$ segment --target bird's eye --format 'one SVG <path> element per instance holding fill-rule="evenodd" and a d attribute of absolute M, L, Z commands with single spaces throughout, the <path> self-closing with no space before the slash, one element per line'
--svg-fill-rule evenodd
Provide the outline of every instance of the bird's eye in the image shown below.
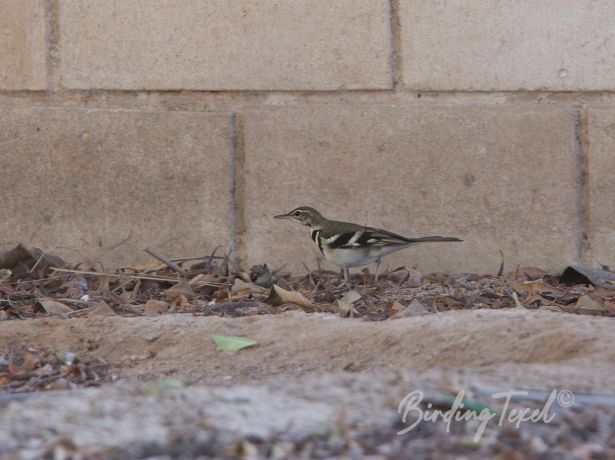
<path fill-rule="evenodd" d="M 293 214 L 293 215 L 298 216 L 301 214 L 299 211 L 295 211 Z"/>

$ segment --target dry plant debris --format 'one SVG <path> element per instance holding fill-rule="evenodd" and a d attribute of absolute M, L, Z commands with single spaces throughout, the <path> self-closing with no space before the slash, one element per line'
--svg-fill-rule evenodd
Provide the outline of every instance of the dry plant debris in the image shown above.
<path fill-rule="evenodd" d="M 17 393 L 47 390 L 64 390 L 82 387 L 97 386 L 112 379 L 107 363 L 101 358 L 93 362 L 83 362 L 72 352 L 53 352 L 30 348 L 18 350 L 12 350 L 0 356 L 0 393 Z"/>
<path fill-rule="evenodd" d="M 293 276 L 272 271 L 265 265 L 256 265 L 247 272 L 230 270 L 227 257 L 214 254 L 188 259 L 168 259 L 149 249 L 145 251 L 155 258 L 152 262 L 126 266 L 114 271 L 100 271 L 94 263 L 82 262 L 73 266 L 45 251 L 20 245 L 0 255 L 0 320 L 34 318 L 48 316 L 69 317 L 107 315 L 154 315 L 183 312 L 199 315 L 214 315 L 235 317 L 276 313 L 296 309 L 312 312 L 326 312 L 371 320 L 383 320 L 451 310 L 486 308 L 494 309 L 509 308 L 535 309 L 602 316 L 615 316 L 615 274 L 606 267 L 594 268 L 575 266 L 568 267 L 561 276 L 550 275 L 536 267 L 518 268 L 506 275 L 450 274 L 441 273 L 421 274 L 417 270 L 404 267 L 384 273 L 376 284 L 367 268 L 352 277 L 350 286 L 339 287 L 339 274 L 321 269 L 311 270 L 304 276 Z"/>

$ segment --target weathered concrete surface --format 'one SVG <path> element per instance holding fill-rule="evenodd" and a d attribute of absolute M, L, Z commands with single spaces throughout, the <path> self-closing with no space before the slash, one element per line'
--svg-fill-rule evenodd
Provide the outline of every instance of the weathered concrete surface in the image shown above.
<path fill-rule="evenodd" d="M 45 89 L 47 76 L 46 71 L 45 10 L 43 0 L 0 0 L 0 7 L 1 11 L 0 18 L 0 90 L 16 90 L 25 89 L 36 90 Z"/>
<path fill-rule="evenodd" d="M 609 0 L 496 0 L 487 2 L 460 0 L 400 0 L 400 12 L 404 82 L 407 87 L 420 90 L 552 90 L 612 90 L 615 86 L 615 41 L 613 37 L 613 18 L 615 14 L 615 3 Z"/>
<path fill-rule="evenodd" d="M 589 218 L 590 258 L 591 264 L 605 264 L 615 267 L 615 140 L 615 107 L 604 107 L 602 108 L 590 108 L 589 113 L 589 125 L 588 180 L 590 201 Z"/>
<path fill-rule="evenodd" d="M 312 205 L 328 217 L 384 228 L 407 236 L 448 235 L 464 238 L 464 243 L 431 244 L 405 250 L 385 259 L 391 266 L 417 264 L 421 270 L 495 272 L 500 264 L 499 250 L 503 250 L 507 269 L 512 269 L 518 264 L 530 264 L 556 271 L 576 259 L 575 212 L 576 172 L 572 113 L 563 108 L 530 104 L 494 105 L 374 104 L 318 104 L 293 107 L 277 107 L 249 112 L 244 121 L 245 149 L 245 232 L 243 240 L 250 262 L 283 264 L 296 271 L 303 271 L 302 261 L 313 267 L 319 253 L 306 228 L 292 222 L 274 220 L 272 216 L 300 205 Z"/>
<path fill-rule="evenodd" d="M 292 443 L 319 436 L 360 440 L 381 432 L 390 439 L 415 420 L 413 414 L 402 424 L 399 404 L 408 393 L 419 390 L 428 402 L 463 391 L 472 401 L 486 403 L 494 410 L 501 410 L 504 399 L 492 397 L 493 393 L 527 390 L 565 390 L 574 392 L 575 409 L 553 404 L 554 423 L 521 423 L 515 448 L 539 434 L 550 442 L 550 453 L 561 446 L 562 425 L 573 424 L 568 417 L 585 410 L 600 417 L 590 426 L 611 426 L 613 415 L 612 398 L 605 394 L 615 383 L 613 342 L 615 335 L 611 319 L 546 312 L 508 310 L 449 311 L 423 317 L 373 323 L 325 315 L 297 313 L 240 318 L 196 317 L 187 314 L 134 318 L 109 317 L 0 322 L 0 345 L 5 349 L 16 346 L 43 347 L 49 350 L 71 350 L 86 362 L 103 356 L 123 382 L 105 388 L 20 394 L 29 399 L 6 402 L 0 398 L 0 457 L 9 459 L 60 458 L 178 458 L 228 458 L 246 436 L 256 439 L 283 441 L 269 458 L 314 458 L 322 455 L 295 455 Z M 216 350 L 210 335 L 218 333 L 240 335 L 259 341 L 259 345 L 233 354 Z M 581 441 L 611 445 L 603 439 L 608 430 L 593 430 Z M 158 379 L 166 377 L 178 378 L 190 385 L 185 389 L 171 389 Z M 429 453 L 416 457 L 414 443 L 397 455 L 384 455 L 375 458 L 405 458 L 410 450 L 414 458 L 429 458 Z M 492 420 L 485 434 L 500 442 L 511 435 L 492 436 L 498 421 Z M 427 420 L 409 436 L 422 437 L 429 429 Z M 476 424 L 464 430 L 453 430 L 450 436 L 475 434 Z M 353 453 L 340 458 L 363 458 L 353 441 Z M 511 406 L 520 409 L 531 407 L 526 399 Z M 442 424 L 432 435 L 442 442 Z M 127 356 L 144 354 L 148 358 L 133 360 Z M 473 451 L 493 443 L 476 444 Z M 494 458 L 491 454 L 475 458 Z"/>
<path fill-rule="evenodd" d="M 389 7 L 387 0 L 291 0 L 222 0 L 171 2 L 159 2 L 154 9 L 147 0 L 94 2 L 85 0 L 60 0 L 61 33 L 61 78 L 63 86 L 70 88 L 245 90 L 305 89 L 319 90 L 391 87 L 390 54 L 391 50 Z"/>
<path fill-rule="evenodd" d="M 143 248 L 149 246 L 169 255 L 178 256 L 206 253 L 218 245 L 228 246 L 229 235 L 230 167 L 230 115 L 178 112 L 111 111 L 113 110 L 33 109 L 0 110 L 0 193 L 3 198 L 0 208 L 0 247 L 9 248 L 20 241 L 40 247 L 76 261 L 83 257 L 103 261 L 106 266 L 146 259 Z"/>

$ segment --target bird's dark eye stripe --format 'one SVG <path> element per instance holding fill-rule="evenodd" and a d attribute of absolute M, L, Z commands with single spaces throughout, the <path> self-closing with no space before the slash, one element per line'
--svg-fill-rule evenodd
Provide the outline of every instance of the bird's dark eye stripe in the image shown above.
<path fill-rule="evenodd" d="M 351 233 L 344 233 L 339 235 L 335 240 L 328 244 L 332 248 L 338 248 L 345 245 L 346 244 L 350 241 L 355 234 L 356 233 L 349 232 Z"/>

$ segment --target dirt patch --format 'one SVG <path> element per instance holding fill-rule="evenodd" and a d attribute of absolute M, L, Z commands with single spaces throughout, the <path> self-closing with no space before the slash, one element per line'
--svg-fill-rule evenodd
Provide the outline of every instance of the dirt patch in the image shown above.
<path fill-rule="evenodd" d="M 453 312 L 382 322 L 371 322 L 343 319 L 335 315 L 292 313 L 231 319 L 182 314 L 135 318 L 103 317 L 80 319 L 47 319 L 0 323 L 0 349 L 18 346 L 74 352 L 85 359 L 103 358 L 118 377 L 136 380 L 150 380 L 172 375 L 188 381 L 211 384 L 252 382 L 278 375 L 295 376 L 343 370 L 365 371 L 405 368 L 420 372 L 435 368 L 469 369 L 485 375 L 496 375 L 503 369 L 520 383 L 545 388 L 564 381 L 579 391 L 601 391 L 615 379 L 609 370 L 615 363 L 615 353 L 612 349 L 615 333 L 610 320 L 545 312 L 499 311 L 480 310 Z M 260 346 L 235 353 L 219 352 L 211 337 L 216 334 L 248 337 L 259 342 Z M 545 379 L 543 374 L 528 369 L 558 369 L 553 379 Z"/>
<path fill-rule="evenodd" d="M 274 275 L 264 265 L 239 280 L 212 256 L 189 267 L 187 281 L 163 267 L 132 267 L 132 272 L 105 274 L 72 268 L 52 272 L 43 255 L 28 258 L 0 288 L 0 333 L 0 458 L 80 458 L 84 459 L 169 458 L 427 458 L 437 451 L 441 458 L 561 458 L 566 459 L 605 458 L 615 451 L 615 397 L 607 393 L 615 384 L 614 364 L 613 289 L 578 279 L 568 286 L 534 268 L 506 277 L 437 274 L 424 277 L 412 270 L 393 273 L 374 286 L 368 272 L 353 279 L 353 287 L 361 297 L 353 303 L 340 305 L 336 274 L 315 271 L 302 278 L 279 278 L 280 286 L 305 296 L 294 303 L 280 295 L 277 288 L 258 285 L 272 283 Z M 489 414 L 540 410 L 552 403 L 553 420 L 517 426 L 510 420 L 485 426 L 484 436 L 476 441 L 477 421 L 439 422 L 422 421 L 416 410 L 408 420 L 402 420 L 404 397 L 418 390 L 422 409 L 449 411 L 460 394 L 465 408 L 455 415 L 487 408 Z M 214 335 L 247 337 L 258 345 L 235 352 L 221 352 L 214 343 Z M 506 406 L 492 394 L 523 390 Z M 395 434 L 417 420 L 421 422 L 407 437 Z M 562 395 L 573 395 L 573 406 L 553 403 Z M 271 298 L 274 289 L 281 299 Z"/>
<path fill-rule="evenodd" d="M 547 453 L 578 460 L 613 451 L 615 420 L 614 399 L 607 395 L 598 401 L 592 400 L 615 385 L 612 319 L 607 318 L 516 310 L 477 310 L 451 312 L 378 322 L 342 318 L 337 315 L 294 312 L 242 318 L 207 317 L 182 314 L 130 318 L 115 316 L 72 319 L 46 319 L 0 322 L 0 348 L 31 347 L 50 352 L 73 352 L 84 360 L 104 359 L 119 382 L 96 389 L 0 395 L 0 458 L 145 458 L 163 454 L 171 458 L 332 458 L 342 456 L 385 458 L 427 457 L 436 447 L 445 458 L 464 455 L 469 458 L 508 457 L 514 452 L 523 452 L 524 458 L 539 458 Z M 461 390 L 474 401 L 499 410 L 490 395 L 498 391 L 525 390 L 572 390 L 579 401 L 590 398 L 573 409 L 554 408 L 556 417 L 550 424 L 498 425 L 492 421 L 478 444 L 472 441 L 478 425 L 459 421 L 446 433 L 446 424 L 423 422 L 408 437 L 395 434 L 406 427 L 397 408 L 406 394 L 419 389 L 428 401 L 444 406 Z M 213 334 L 249 337 L 260 345 L 231 353 L 217 350 L 212 339 Z M 512 407 L 540 409 L 546 397 L 514 401 Z M 173 390 L 157 386 L 165 376 L 183 380 L 185 387 Z"/>

